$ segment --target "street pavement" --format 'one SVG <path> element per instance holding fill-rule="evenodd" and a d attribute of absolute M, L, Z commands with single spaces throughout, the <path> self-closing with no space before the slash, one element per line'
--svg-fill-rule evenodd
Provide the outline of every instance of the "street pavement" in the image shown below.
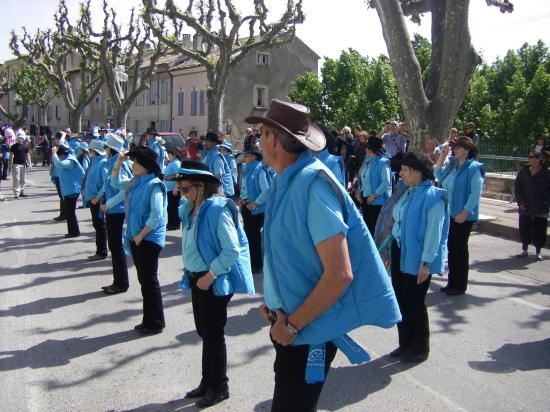
<path fill-rule="evenodd" d="M 88 210 L 78 210 L 82 237 L 65 240 L 66 224 L 52 221 L 57 214 L 58 200 L 45 168 L 38 167 L 29 173 L 26 199 L 13 200 L 10 181 L 1 181 L 0 203 L 0 411 L 193 411 L 195 406 L 183 396 L 200 382 L 201 345 L 194 328 L 190 299 L 178 289 L 182 269 L 179 232 L 168 232 L 166 248 L 161 253 L 159 273 L 163 294 L 167 327 L 161 335 L 141 337 L 132 330 L 141 320 L 141 297 L 134 267 L 130 268 L 131 287 L 126 294 L 105 296 L 99 288 L 111 282 L 110 260 L 88 263 L 86 257 L 94 252 L 94 237 Z M 384 356 L 397 346 L 397 330 L 365 327 L 353 332 L 352 336 L 370 351 L 373 361 L 354 367 L 339 353 L 328 377 L 319 406 L 320 410 L 337 411 L 487 411 L 550 411 L 550 254 L 545 249 L 543 262 L 512 257 L 521 249 L 516 242 L 474 232 L 470 240 L 471 260 L 470 285 L 466 295 L 451 298 L 438 291 L 445 282 L 444 278 L 433 279 L 427 299 L 431 330 L 431 353 L 428 361 L 415 366 L 403 365 Z M 268 338 L 268 330 L 255 310 L 262 301 L 261 275 L 256 280 L 258 295 L 234 297 L 229 307 L 227 329 L 230 399 L 214 407 L 213 411 L 269 411 L 273 386 L 273 350 Z"/>

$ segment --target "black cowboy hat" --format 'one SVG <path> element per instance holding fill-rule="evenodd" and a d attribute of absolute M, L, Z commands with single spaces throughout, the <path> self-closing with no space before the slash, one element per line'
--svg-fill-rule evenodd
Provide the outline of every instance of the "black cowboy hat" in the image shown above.
<path fill-rule="evenodd" d="M 326 140 L 322 131 L 309 120 L 310 109 L 303 105 L 274 99 L 271 104 L 265 116 L 250 116 L 245 118 L 245 122 L 252 124 L 261 123 L 283 131 L 295 138 L 308 148 L 314 151 L 319 151 L 323 150 L 326 144 Z"/>
<path fill-rule="evenodd" d="M 181 166 L 177 171 L 174 180 L 179 181 L 187 180 L 188 181 L 194 181 L 210 183 L 217 184 L 221 183 L 219 179 L 210 172 L 207 165 L 199 161 L 193 160 L 186 160 L 181 162 Z"/>
<path fill-rule="evenodd" d="M 424 179 L 435 180 L 435 177 L 433 171 L 433 166 L 432 162 L 428 156 L 423 153 L 407 152 L 404 156 L 400 163 L 401 166 L 407 166 L 422 173 Z"/>
<path fill-rule="evenodd" d="M 151 127 L 147 128 L 144 134 L 145 135 L 150 134 L 154 136 L 158 136 L 158 133 L 156 129 Z"/>
<path fill-rule="evenodd" d="M 263 160 L 263 155 L 261 151 L 258 148 L 254 147 L 249 148 L 251 149 L 241 152 L 240 154 L 244 155 L 248 154 L 255 155 L 258 160 L 261 161 Z"/>
<path fill-rule="evenodd" d="M 138 162 L 142 166 L 150 172 L 158 174 L 161 170 L 157 160 L 158 158 L 157 153 L 148 147 L 142 146 L 137 146 L 131 151 L 127 153 L 127 157 Z"/>
<path fill-rule="evenodd" d="M 222 143 L 219 138 L 218 134 L 214 132 L 207 132 L 206 136 L 204 138 L 205 141 L 210 141 L 214 142 L 218 144 Z"/>
<path fill-rule="evenodd" d="M 375 152 L 376 153 L 380 153 L 384 152 L 384 150 L 382 146 L 382 139 L 375 136 L 369 136 L 365 144 L 365 147 Z"/>

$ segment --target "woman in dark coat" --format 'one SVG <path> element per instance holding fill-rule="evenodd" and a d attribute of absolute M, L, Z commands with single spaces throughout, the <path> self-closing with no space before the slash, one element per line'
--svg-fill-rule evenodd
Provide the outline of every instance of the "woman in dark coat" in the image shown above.
<path fill-rule="evenodd" d="M 549 173 L 545 152 L 538 153 L 533 149 L 529 154 L 529 162 L 518 172 L 515 183 L 515 195 L 518 206 L 519 218 L 519 229 L 522 245 L 522 252 L 516 257 L 523 258 L 528 257 L 528 245 L 532 242 L 535 247 L 536 255 L 536 259 L 539 261 L 543 260 L 541 253 L 542 248 L 546 242 L 549 209 L 550 203 L 550 171 Z"/>

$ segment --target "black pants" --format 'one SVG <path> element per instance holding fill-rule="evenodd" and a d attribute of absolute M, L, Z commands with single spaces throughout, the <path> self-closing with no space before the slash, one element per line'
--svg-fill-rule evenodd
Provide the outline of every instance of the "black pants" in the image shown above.
<path fill-rule="evenodd" d="M 63 205 L 64 215 L 67 221 L 67 229 L 69 235 L 80 235 L 79 225 L 76 214 L 76 206 L 78 198 L 78 195 L 71 195 L 63 198 Z"/>
<path fill-rule="evenodd" d="M 523 215 L 519 214 L 519 231 L 523 250 L 527 251 L 529 245 L 532 241 L 537 253 L 540 253 L 541 249 L 545 246 L 547 234 L 548 219 L 545 217 L 538 217 Z"/>
<path fill-rule="evenodd" d="M 197 279 L 190 279 L 192 294 L 192 303 L 195 326 L 198 334 L 201 338 L 203 342 L 202 353 L 202 375 L 201 386 L 205 386 L 217 391 L 223 391 L 228 389 L 227 365 L 227 354 L 224 331 L 227 319 L 227 306 L 233 295 L 221 296 L 215 296 L 211 287 L 206 291 L 197 287 Z"/>
<path fill-rule="evenodd" d="M 261 231 L 264 221 L 264 213 L 254 215 L 244 206 L 240 208 L 243 220 L 243 227 L 248 240 L 251 258 L 251 265 L 254 272 L 262 269 L 263 265 L 262 240 Z"/>
<path fill-rule="evenodd" d="M 275 379 L 275 385 L 271 412 L 312 412 L 317 410 L 317 404 L 323 387 L 326 380 L 322 382 L 313 384 L 309 384 L 305 382 L 305 375 L 307 362 L 309 351 L 309 345 L 289 346 L 285 347 L 273 341 L 276 353 L 274 365 Z M 328 374 L 331 365 L 336 354 L 337 348 L 333 343 L 330 342 L 325 344 L 326 351 L 325 360 L 325 379 Z"/>
<path fill-rule="evenodd" d="M 0 165 L 1 169 L 0 171 L 1 179 L 3 180 L 7 180 L 8 173 L 9 167 L 9 159 L 2 158 L 1 161 Z"/>
<path fill-rule="evenodd" d="M 367 205 L 367 198 L 363 198 L 363 218 L 371 235 L 374 236 L 375 229 L 376 225 L 382 206 L 383 205 Z"/>
<path fill-rule="evenodd" d="M 139 282 L 141 286 L 141 291 L 143 299 L 143 318 L 142 323 L 147 327 L 153 329 L 160 329 L 165 327 L 165 323 L 162 298 L 160 286 L 158 280 L 158 263 L 161 246 L 151 241 L 143 240 L 138 247 L 132 240 L 131 245 L 131 251 Z"/>
<path fill-rule="evenodd" d="M 180 199 L 180 195 L 175 196 L 171 191 L 167 191 L 167 228 L 172 229 L 180 229 L 180 219 L 178 214 L 178 210 Z"/>
<path fill-rule="evenodd" d="M 399 347 L 405 350 L 410 349 L 415 353 L 423 355 L 429 352 L 429 321 L 425 299 L 431 280 L 431 276 L 421 284 L 417 284 L 417 276 L 401 272 L 400 267 L 400 249 L 395 241 L 393 241 L 391 250 L 392 264 L 391 269 L 392 283 L 402 317 L 402 321 L 398 325 Z"/>
<path fill-rule="evenodd" d="M 54 181 L 56 188 L 57 193 L 60 200 L 59 207 L 59 216 L 65 218 L 64 205 L 63 197 L 61 194 L 61 190 L 59 177 L 56 177 L 55 176 Z"/>
<path fill-rule="evenodd" d="M 448 278 L 448 287 L 455 289 L 462 292 L 466 292 L 468 280 L 469 258 L 468 241 L 474 221 L 466 221 L 460 224 L 451 219 L 447 244 L 448 252 L 448 265 L 449 269 Z"/>
<path fill-rule="evenodd" d="M 90 211 L 91 213 L 92 223 L 96 233 L 96 241 L 95 239 L 96 246 L 96 250 L 95 254 L 102 256 L 107 256 L 107 238 L 105 220 L 99 217 L 100 211 L 100 206 L 99 202 L 95 205 L 89 202 Z"/>
<path fill-rule="evenodd" d="M 127 264 L 122 241 L 123 227 L 125 215 L 124 213 L 118 213 L 116 214 L 106 214 L 106 225 L 108 246 L 111 253 L 113 273 L 113 284 L 118 287 L 127 289 L 129 286 Z"/>

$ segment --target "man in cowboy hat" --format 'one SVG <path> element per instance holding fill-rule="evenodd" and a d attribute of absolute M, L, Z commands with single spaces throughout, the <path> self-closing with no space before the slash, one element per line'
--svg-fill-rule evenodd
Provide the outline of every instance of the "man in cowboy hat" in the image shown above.
<path fill-rule="evenodd" d="M 157 162 L 161 170 L 161 173 L 164 173 L 165 166 L 164 161 L 166 155 L 164 147 L 157 141 L 156 137 L 159 136 L 155 128 L 147 128 L 145 134 L 144 132 L 144 137 L 147 143 L 147 146 L 153 150 L 157 154 L 158 158 L 157 157 Z"/>
<path fill-rule="evenodd" d="M 213 132 L 208 132 L 204 138 L 205 154 L 202 160 L 208 167 L 209 171 L 221 181 L 224 194 L 229 197 L 234 195 L 233 179 L 230 167 L 224 157 L 220 152 L 218 146 L 221 142 L 217 133 Z"/>
<path fill-rule="evenodd" d="M 359 213 L 345 190 L 323 164 L 312 156 L 310 151 L 321 151 L 325 145 L 325 137 L 322 131 L 309 121 L 309 109 L 302 105 L 273 99 L 265 117 L 251 116 L 244 120 L 249 123 L 262 124 L 261 145 L 264 161 L 277 172 L 266 202 L 264 229 L 264 292 L 265 304 L 259 309 L 265 320 L 272 324 L 270 332 L 276 353 L 275 364 L 275 386 L 272 411 L 299 410 L 315 410 L 324 383 L 325 373 L 329 368 L 339 347 L 353 363 L 364 362 L 370 358 L 346 333 L 364 324 L 391 327 L 400 320 L 398 306 L 384 267 L 376 248 Z"/>

